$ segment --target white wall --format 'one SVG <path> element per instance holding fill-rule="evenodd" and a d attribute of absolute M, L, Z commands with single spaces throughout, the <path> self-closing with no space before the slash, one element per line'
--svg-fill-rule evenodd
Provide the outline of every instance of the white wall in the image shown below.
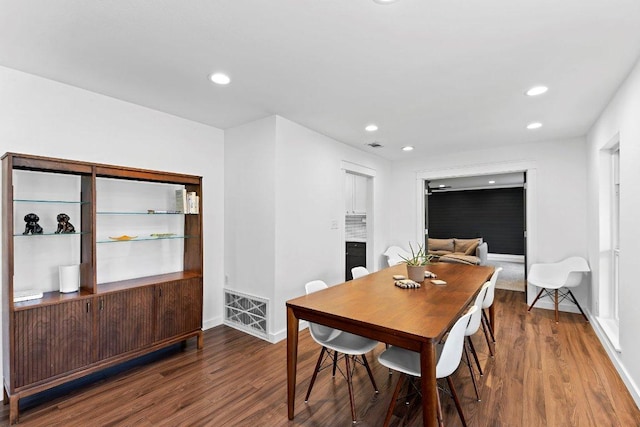
<path fill-rule="evenodd" d="M 567 140 L 547 142 L 465 152 L 435 151 L 424 156 L 411 158 L 394 164 L 393 172 L 392 205 L 404 207 L 395 211 L 391 229 L 392 243 L 406 247 L 409 241 L 416 241 L 418 229 L 425 219 L 417 214 L 420 210 L 418 204 L 417 177 L 424 175 L 448 177 L 457 174 L 480 175 L 504 168 L 508 170 L 512 165 L 526 165 L 532 168 L 535 176 L 535 199 L 531 200 L 535 211 L 532 220 L 536 236 L 531 236 L 536 245 L 530 249 L 529 263 L 555 261 L 570 255 L 587 256 L 586 245 L 587 238 L 586 215 L 586 153 L 584 139 L 579 138 Z M 490 251 L 492 242 L 488 242 Z"/>
<path fill-rule="evenodd" d="M 225 131 L 225 263 L 226 287 L 273 301 L 275 286 L 275 191 L 275 157 L 276 117 L 273 116 L 246 124 Z"/>
<path fill-rule="evenodd" d="M 598 274 L 602 255 L 608 248 L 608 220 L 600 216 L 608 214 L 598 207 L 604 202 L 606 190 L 599 183 L 607 180 L 606 171 L 599 159 L 601 150 L 618 134 L 620 150 L 620 254 L 619 339 L 620 353 L 614 350 L 603 334 L 600 334 L 602 341 L 631 391 L 638 405 L 640 405 L 640 363 L 640 341 L 637 337 L 640 324 L 640 311 L 636 306 L 640 298 L 640 289 L 637 278 L 637 253 L 636 244 L 640 239 L 640 196 L 638 192 L 638 183 L 640 183 L 640 110 L 640 61 L 632 71 L 587 135 L 589 159 L 589 227 L 591 231 L 589 241 L 589 251 L 590 263 L 595 270 L 593 295 L 597 298 L 599 286 L 609 286 L 599 280 L 608 280 L 607 275 Z M 593 322 L 596 329 L 599 323 Z"/>
<path fill-rule="evenodd" d="M 15 152 L 198 175 L 203 176 L 204 270 L 204 324 L 208 327 L 222 323 L 221 292 L 223 280 L 224 149 L 223 134 L 221 130 L 104 96 L 0 66 L 0 152 Z"/>
<path fill-rule="evenodd" d="M 388 200 L 389 162 L 376 156 L 353 148 L 278 116 L 268 118 L 225 131 L 227 177 L 233 175 L 232 167 L 248 169 L 251 178 L 226 181 L 226 228 L 240 238 L 226 240 L 226 250 L 229 258 L 247 255 L 266 258 L 257 260 L 258 268 L 245 275 L 240 271 L 243 267 L 238 262 L 228 261 L 226 267 L 230 287 L 238 291 L 269 298 L 271 302 L 269 336 L 270 341 L 284 339 L 286 332 L 285 301 L 304 294 L 304 284 L 310 280 L 321 279 L 332 285 L 344 281 L 345 252 L 344 227 L 344 172 L 341 162 L 348 161 L 375 171 L 373 201 L 374 234 L 372 238 L 374 253 L 381 254 L 386 249 L 389 219 Z M 256 196 L 256 188 L 263 188 L 266 192 L 256 199 L 256 206 L 243 212 L 242 200 L 249 201 Z M 331 228 L 334 220 L 339 224 L 337 229 Z M 252 231 L 237 230 L 248 226 Z M 371 268 L 376 271 L 381 266 L 377 264 Z"/>

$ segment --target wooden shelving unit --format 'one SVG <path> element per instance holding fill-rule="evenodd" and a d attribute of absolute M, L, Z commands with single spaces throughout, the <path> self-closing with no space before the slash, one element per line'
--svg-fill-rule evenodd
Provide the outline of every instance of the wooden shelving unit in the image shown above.
<path fill-rule="evenodd" d="M 202 349 L 203 262 L 202 221 L 201 208 L 199 214 L 178 214 L 164 215 L 175 219 L 181 230 L 156 239 L 147 235 L 139 241 L 113 242 L 101 235 L 96 217 L 113 214 L 97 211 L 97 201 L 102 200 L 96 185 L 102 180 L 116 180 L 131 184 L 131 191 L 135 191 L 136 183 L 166 185 L 168 194 L 174 188 L 183 188 L 202 197 L 201 177 L 12 153 L 6 153 L 2 158 L 3 187 L 2 218 L 3 272 L 2 276 L 4 401 L 10 404 L 10 424 L 18 422 L 18 402 L 22 398 L 196 336 L 198 349 Z M 153 245 L 178 244 L 179 253 L 175 271 L 165 272 L 160 264 L 157 273 L 99 283 L 100 263 L 97 247 L 108 247 L 111 253 L 135 254 L 153 252 Z M 74 223 L 76 234 L 56 234 L 49 230 L 41 235 L 24 235 L 18 225 L 26 208 L 36 206 L 47 212 L 54 208 L 75 210 L 78 214 Z M 55 186 L 31 189 L 38 193 L 33 197 L 17 197 L 14 178 L 24 172 L 43 175 L 45 179 L 63 176 L 72 179 L 71 199 L 57 197 Z M 52 267 L 44 262 L 48 254 L 66 259 L 67 253 L 73 263 L 80 264 L 80 288 L 78 292 L 62 293 L 57 290 Z M 25 289 L 44 289 L 43 298 L 14 303 L 14 291 Z M 117 216 L 132 217 L 142 217 L 141 211 L 120 209 Z M 17 272 L 17 265 L 30 273 Z M 136 251 L 128 245 L 140 245 Z M 155 268 L 152 261 L 147 270 Z M 38 269 L 45 269 L 39 277 Z"/>

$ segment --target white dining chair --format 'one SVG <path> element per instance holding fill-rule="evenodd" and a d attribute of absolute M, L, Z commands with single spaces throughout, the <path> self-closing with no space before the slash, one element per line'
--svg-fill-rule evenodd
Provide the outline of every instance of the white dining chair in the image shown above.
<path fill-rule="evenodd" d="M 570 288 L 580 285 L 584 274 L 591 271 L 586 260 L 581 257 L 573 256 L 556 263 L 545 263 L 533 264 L 530 269 L 528 276 L 528 283 L 541 288 L 539 292 L 531 305 L 528 309 L 529 312 L 544 293 L 554 300 L 555 310 L 555 322 L 559 323 L 559 313 L 558 306 L 561 301 L 569 296 L 573 301 L 586 321 L 589 321 Z"/>
<path fill-rule="evenodd" d="M 397 246 L 390 246 L 383 255 L 387 257 L 388 266 L 392 266 L 396 265 L 405 261 L 404 257 L 405 258 L 409 258 L 412 256 L 405 250 Z"/>
<path fill-rule="evenodd" d="M 498 277 L 503 268 L 498 266 L 494 271 L 489 281 L 490 285 L 487 290 L 485 298 L 482 304 L 482 323 L 483 331 L 485 335 L 491 356 L 494 356 L 494 349 L 492 344 L 495 344 L 495 333 L 491 324 L 488 312 L 489 308 L 493 305 L 495 296 L 495 289 Z"/>
<path fill-rule="evenodd" d="M 477 401 L 481 401 L 476 381 L 474 370 L 469 355 L 469 351 L 472 353 L 480 375 L 483 376 L 483 372 L 471 336 L 473 335 L 479 330 L 482 319 L 482 310 L 475 310 L 470 317 L 469 323 L 466 328 L 465 333 L 466 343 L 464 347 L 464 351 L 469 369 L 473 385 L 475 390 Z M 476 297 L 474 305 L 477 307 L 481 307 L 491 283 L 489 281 L 484 284 Z"/>
<path fill-rule="evenodd" d="M 361 266 L 356 266 L 351 269 L 351 271 L 353 279 L 357 279 L 366 275 L 370 274 L 368 270 L 365 267 Z"/>
<path fill-rule="evenodd" d="M 471 316 L 480 309 L 474 305 L 464 315 L 459 318 L 451 329 L 444 344 L 437 347 L 436 379 L 446 378 L 463 426 L 466 427 L 466 422 L 451 376 L 460 364 L 464 344 L 465 332 Z M 400 392 L 406 375 L 413 377 L 421 377 L 420 354 L 416 352 L 390 345 L 390 348 L 384 351 L 378 359 L 381 364 L 401 373 L 394 391 L 384 423 L 385 427 L 389 425 Z M 439 393 L 437 393 L 438 407 L 437 415 L 439 423 L 443 426 L 443 419 Z"/>
<path fill-rule="evenodd" d="M 315 367 L 304 402 L 308 402 L 318 372 L 324 368 L 323 364 L 328 358 L 333 366 L 333 375 L 335 376 L 338 358 L 344 356 L 345 366 L 345 372 L 340 371 L 346 379 L 348 386 L 352 418 L 352 422 L 356 424 L 356 412 L 354 399 L 352 378 L 354 370 L 350 363 L 359 363 L 365 366 L 376 394 L 378 390 L 371 370 L 365 355 L 378 345 L 377 341 L 325 326 L 309 322 L 310 335 L 322 348 Z M 322 280 L 316 280 L 305 284 L 306 295 L 329 288 Z"/>

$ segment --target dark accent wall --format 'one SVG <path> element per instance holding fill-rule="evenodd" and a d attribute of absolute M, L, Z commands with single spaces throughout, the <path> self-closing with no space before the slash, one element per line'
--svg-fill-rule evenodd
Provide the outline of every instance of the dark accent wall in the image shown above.
<path fill-rule="evenodd" d="M 482 237 L 488 244 L 489 253 L 524 255 L 524 188 L 506 188 L 504 189 L 470 190 L 466 191 L 434 192 L 428 196 L 428 215 L 429 237 L 434 238 L 465 238 Z"/>

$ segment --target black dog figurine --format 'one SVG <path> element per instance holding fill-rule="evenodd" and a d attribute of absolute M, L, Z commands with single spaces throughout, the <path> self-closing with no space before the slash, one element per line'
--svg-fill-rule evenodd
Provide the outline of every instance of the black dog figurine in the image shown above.
<path fill-rule="evenodd" d="M 39 218 L 35 213 L 30 213 L 24 216 L 24 220 L 26 223 L 25 230 L 23 235 L 34 234 L 43 234 L 43 228 L 38 224 Z"/>
<path fill-rule="evenodd" d="M 56 234 L 63 233 L 75 233 L 75 229 L 73 225 L 69 222 L 70 218 L 67 214 L 63 213 L 61 213 L 57 215 L 57 219 L 58 223 Z"/>

